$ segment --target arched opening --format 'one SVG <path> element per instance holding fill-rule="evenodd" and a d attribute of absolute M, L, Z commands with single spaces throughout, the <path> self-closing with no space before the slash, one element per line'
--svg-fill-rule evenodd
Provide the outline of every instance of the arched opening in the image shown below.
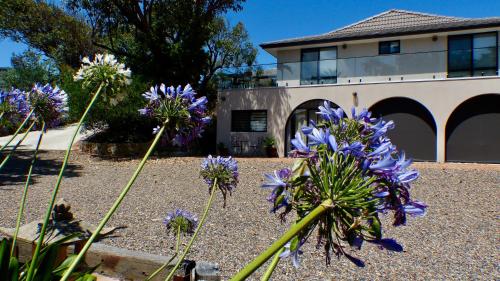
<path fill-rule="evenodd" d="M 487 94 L 474 97 L 464 102 L 457 107 L 448 119 L 446 127 L 446 161 L 469 162 L 479 162 L 500 163 L 500 94 Z"/>
<path fill-rule="evenodd" d="M 318 119 L 316 112 L 318 112 L 318 106 L 323 105 L 325 100 L 316 99 L 314 100 L 310 100 L 301 104 L 297 107 L 294 110 L 287 120 L 285 134 L 285 155 L 288 155 L 288 152 L 292 149 L 291 142 L 297 132 L 304 126 L 309 125 L 311 120 L 317 123 Z M 328 101 L 332 108 L 338 108 L 339 106 L 332 102 Z"/>
<path fill-rule="evenodd" d="M 373 117 L 381 117 L 387 120 L 393 120 L 395 124 L 395 129 L 388 131 L 388 135 L 391 140 L 399 149 L 406 152 L 407 156 L 416 160 L 427 161 L 436 161 L 436 126 L 434 118 L 427 108 L 418 102 L 411 99 L 398 97 L 381 100 L 370 108 Z"/>

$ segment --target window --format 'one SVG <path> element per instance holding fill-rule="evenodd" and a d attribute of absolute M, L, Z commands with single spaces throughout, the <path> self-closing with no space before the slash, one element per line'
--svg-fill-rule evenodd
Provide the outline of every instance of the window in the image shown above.
<path fill-rule="evenodd" d="M 267 132 L 267 110 L 233 110 L 231 114 L 231 132 Z"/>
<path fill-rule="evenodd" d="M 304 49 L 301 53 L 301 85 L 322 84 L 332 84 L 337 82 L 337 47 L 328 47 L 330 48 L 312 49 Z"/>
<path fill-rule="evenodd" d="M 497 75 L 498 62 L 497 53 L 497 33 L 483 33 L 481 34 L 473 34 L 465 35 L 449 36 L 448 41 L 448 77 L 488 76 Z"/>
<path fill-rule="evenodd" d="M 379 42 L 379 53 L 380 55 L 385 54 L 395 54 L 400 53 L 400 41 L 382 41 L 384 42 Z"/>

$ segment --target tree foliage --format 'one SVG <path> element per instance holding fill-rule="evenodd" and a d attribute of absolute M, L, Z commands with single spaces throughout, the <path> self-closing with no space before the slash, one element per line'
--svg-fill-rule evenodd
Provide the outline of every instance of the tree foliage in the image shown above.
<path fill-rule="evenodd" d="M 124 58 L 134 71 L 142 74 L 157 82 L 166 81 L 170 84 L 183 84 L 187 82 L 197 85 L 207 69 L 208 63 L 208 56 L 205 47 L 213 34 L 212 29 L 212 22 L 220 15 L 231 10 L 236 11 L 241 9 L 241 3 L 245 0 L 198 0 L 194 1 L 176 0 L 165 0 L 161 1 L 153 0 L 136 1 L 128 0 L 69 0 L 68 7 L 71 11 L 85 17 L 92 30 L 94 44 Z"/>
<path fill-rule="evenodd" d="M 60 64 L 66 64 L 75 67 L 79 65 L 81 56 L 94 53 L 96 49 L 91 40 L 91 30 L 86 23 L 76 16 L 69 14 L 61 8 L 43 1 L 31 0 L 0 0 L 0 37 L 4 37 L 11 38 L 13 41 L 25 43 L 30 47 L 41 51 L 45 55 L 55 60 Z"/>
<path fill-rule="evenodd" d="M 257 50 L 250 41 L 248 33 L 244 27 L 243 23 L 239 22 L 233 27 L 231 27 L 230 23 L 223 18 L 217 18 L 211 23 L 210 27 L 212 33 L 207 43 L 208 57 L 208 65 L 203 82 L 208 82 L 215 75 L 217 71 L 223 68 L 232 67 L 250 66 L 254 64 L 257 54 Z"/>
<path fill-rule="evenodd" d="M 13 54 L 11 61 L 12 68 L 0 74 L 0 85 L 4 88 L 8 89 L 12 87 L 24 90 L 29 90 L 33 85 L 33 83 L 38 82 L 43 84 L 51 82 L 55 80 L 58 72 L 53 60 L 49 59 L 44 59 L 41 54 L 33 50 L 30 49 L 18 55 Z"/>

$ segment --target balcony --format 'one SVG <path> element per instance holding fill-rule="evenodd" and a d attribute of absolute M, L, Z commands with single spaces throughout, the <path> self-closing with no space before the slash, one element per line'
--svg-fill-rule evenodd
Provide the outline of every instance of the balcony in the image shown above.
<path fill-rule="evenodd" d="M 466 77 L 498 76 L 497 48 L 484 48 L 480 50 L 473 49 L 479 54 L 472 59 L 471 54 L 461 50 L 452 54 L 455 59 L 450 65 L 447 64 L 449 55 L 449 51 L 439 51 L 412 53 L 343 58 L 308 62 L 281 62 L 274 64 L 267 64 L 221 69 L 217 75 L 219 89 L 247 89 L 265 87 L 296 87 L 310 85 L 336 85 L 374 83 L 387 83 L 405 81 L 415 81 L 444 80 L 449 78 Z M 454 72 L 448 72 L 448 68 L 453 68 Z"/>

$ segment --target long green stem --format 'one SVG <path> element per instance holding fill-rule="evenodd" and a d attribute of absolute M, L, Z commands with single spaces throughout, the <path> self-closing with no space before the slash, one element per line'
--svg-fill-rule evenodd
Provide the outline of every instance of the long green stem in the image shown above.
<path fill-rule="evenodd" d="M 1 147 L 0 148 L 0 153 L 12 142 L 29 120 L 32 115 L 33 115 L 34 111 L 35 110 L 31 110 L 24 120 L 15 132 L 7 142 Z"/>
<path fill-rule="evenodd" d="M 246 279 L 249 276 L 270 258 L 277 252 L 289 241 L 299 233 L 306 227 L 315 220 L 321 215 L 332 207 L 332 200 L 327 198 L 322 204 L 317 207 L 306 216 L 302 219 L 290 227 L 290 229 L 268 248 L 235 275 L 231 280 L 233 281 Z"/>
<path fill-rule="evenodd" d="M 68 145 L 62 165 L 54 188 L 50 202 L 45 215 L 44 222 L 41 229 L 39 237 L 32 260 L 31 265 L 36 265 L 44 239 L 46 230 L 48 225 L 52 210 L 53 209 L 60 185 L 63 177 L 64 171 L 66 167 L 71 153 L 71 149 L 74 141 L 88 113 L 94 104 L 97 100 L 105 84 L 101 84 L 97 90 L 85 111 L 81 117 Z M 33 280 L 35 271 L 35 266 L 30 266 L 28 271 L 26 280 L 29 281 Z"/>
<path fill-rule="evenodd" d="M 174 254 L 173 255 L 170 259 L 154 272 L 144 280 L 147 281 L 148 281 L 155 277 L 158 274 L 164 270 L 172 261 L 178 254 L 179 247 L 180 243 L 180 236 L 181 232 L 180 231 L 181 229 L 180 224 L 177 229 L 177 233 L 176 240 L 177 241 Z"/>
<path fill-rule="evenodd" d="M 0 115 L 0 120 L 1 120 L 3 116 L 5 113 L 6 112 L 1 112 Z"/>
<path fill-rule="evenodd" d="M 76 257 L 62 277 L 60 281 L 66 281 L 74 270 L 97 237 L 106 224 L 118 208 L 125 197 L 129 191 L 142 170 L 150 155 L 153 151 L 158 142 L 161 138 L 164 132 L 167 123 L 164 123 L 152 143 L 145 155 L 129 181 L 105 216 L 101 221 L 78 255 Z"/>
<path fill-rule="evenodd" d="M 263 276 L 262 275 L 261 281 L 268 281 L 280 260 L 280 256 L 283 252 L 285 249 L 283 246 L 274 256 L 266 271 Z"/>
<path fill-rule="evenodd" d="M 201 220 L 192 237 L 188 244 L 184 250 L 181 256 L 178 260 L 176 264 L 169 274 L 165 280 L 168 281 L 172 279 L 175 272 L 179 267 L 183 261 L 190 249 L 194 242 L 208 215 L 208 213 L 212 204 L 214 196 L 216 192 L 217 186 L 217 179 L 215 179 L 213 184 L 212 187 L 210 196 L 203 214 Z"/>
<path fill-rule="evenodd" d="M 37 158 L 37 154 L 41 143 L 45 128 L 45 121 L 44 123 L 43 121 L 42 126 L 36 147 L 34 152 L 33 155 L 28 172 L 27 178 L 25 184 L 21 201 L 19 208 L 14 235 L 13 234 L 13 239 L 10 256 L 12 257 L 14 253 L 17 238 L 21 222 L 21 221 L 24 211 L 27 195 L 33 169 L 34 166 Z"/>
<path fill-rule="evenodd" d="M 10 151 L 9 153 L 3 160 L 0 164 L 0 170 L 2 170 L 2 169 L 10 159 L 16 150 L 26 138 L 31 130 L 35 124 L 35 121 L 33 121 L 26 131 L 24 135 L 22 137 Z"/>

